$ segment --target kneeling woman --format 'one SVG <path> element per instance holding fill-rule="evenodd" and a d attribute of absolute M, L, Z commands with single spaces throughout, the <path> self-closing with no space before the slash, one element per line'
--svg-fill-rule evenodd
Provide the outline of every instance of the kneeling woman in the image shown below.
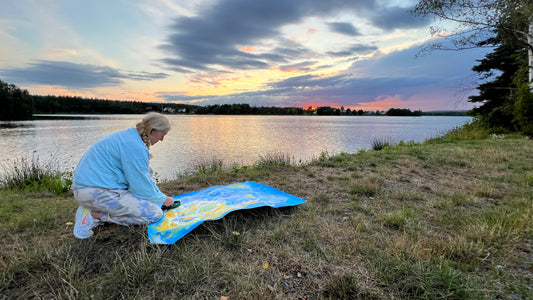
<path fill-rule="evenodd" d="M 170 206 L 174 203 L 172 198 L 167 196 L 160 191 L 153 180 L 148 163 L 150 158 L 149 147 L 162 140 L 170 129 L 170 123 L 166 117 L 157 113 L 148 113 L 136 127 L 117 132 L 103 138 L 90 147 L 81 159 L 73 173 L 73 187 L 74 197 L 80 206 L 76 213 L 76 221 L 73 234 L 78 238 L 83 239 L 90 237 L 93 233 L 93 228 L 102 222 L 109 222 L 124 225 L 131 225 L 148 224 L 158 221 L 163 216 L 161 205 Z"/>

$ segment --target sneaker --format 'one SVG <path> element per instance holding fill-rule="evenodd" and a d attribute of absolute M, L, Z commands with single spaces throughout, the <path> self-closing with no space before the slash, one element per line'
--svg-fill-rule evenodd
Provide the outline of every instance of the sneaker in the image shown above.
<path fill-rule="evenodd" d="M 74 236 L 80 239 L 85 239 L 93 235 L 92 229 L 98 225 L 99 222 L 100 221 L 92 217 L 90 210 L 80 206 L 77 210 L 76 215 L 76 222 L 74 228 Z"/>

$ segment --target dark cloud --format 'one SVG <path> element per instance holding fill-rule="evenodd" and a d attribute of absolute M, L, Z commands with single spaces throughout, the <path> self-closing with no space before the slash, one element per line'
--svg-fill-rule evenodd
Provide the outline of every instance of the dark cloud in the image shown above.
<path fill-rule="evenodd" d="M 0 69 L 0 74 L 10 82 L 30 84 L 63 86 L 63 87 L 75 89 L 88 89 L 105 86 L 113 86 L 120 85 L 125 79 L 138 80 L 153 80 L 167 77 L 168 75 L 164 73 L 134 72 L 126 72 L 110 67 L 85 64 L 79 64 L 62 61 L 56 61 L 38 60 L 24 67 Z"/>
<path fill-rule="evenodd" d="M 149 81 L 158 79 L 162 79 L 168 77 L 168 74 L 159 72 L 160 73 L 140 72 L 136 73 L 132 72 L 127 72 L 126 78 L 133 80 L 140 80 Z"/>
<path fill-rule="evenodd" d="M 351 12 L 365 18 L 370 18 L 373 23 L 384 29 L 404 28 L 416 26 L 416 19 L 408 14 L 408 9 L 383 8 L 374 0 L 336 0 L 332 1 L 314 0 L 289 1 L 283 0 L 254 1 L 246 0 L 221 0 L 209 6 L 200 6 L 196 16 L 190 17 L 181 16 L 175 19 L 173 25 L 168 29 L 172 31 L 160 47 L 171 56 L 162 60 L 165 65 L 176 70 L 201 71 L 212 71 L 231 68 L 241 70 L 271 68 L 274 64 L 313 59 L 311 50 L 297 43 L 284 49 L 274 49 L 264 53 L 251 53 L 239 50 L 239 47 L 261 44 L 267 39 L 276 45 L 285 45 L 287 41 L 280 40 L 280 30 L 283 26 L 300 22 L 305 18 L 315 16 L 326 17 L 339 12 Z M 356 36 L 361 33 L 351 23 L 341 22 L 326 23 L 332 31 L 351 36 Z M 340 56 L 350 55 L 345 51 L 338 51 L 329 54 Z"/>
<path fill-rule="evenodd" d="M 345 50 L 337 51 L 331 51 L 327 52 L 328 55 L 340 57 L 344 57 L 348 56 L 359 55 L 368 54 L 378 50 L 378 47 L 373 45 L 355 44 Z"/>
<path fill-rule="evenodd" d="M 174 32 L 161 47 L 173 55 L 174 59 L 167 59 L 163 62 L 176 66 L 201 70 L 209 69 L 215 66 L 221 66 L 235 69 L 268 68 L 270 59 L 274 56 L 253 54 L 238 50 L 238 45 L 245 46 L 264 38 L 279 36 L 278 29 L 280 25 L 289 23 L 304 15 L 302 5 L 295 1 L 281 1 L 277 0 L 267 1 L 228 0 L 220 1 L 200 12 L 201 16 L 195 17 L 178 17 L 171 28 Z M 283 59 L 277 55 L 276 60 Z"/>
<path fill-rule="evenodd" d="M 282 65 L 278 68 L 283 71 L 294 70 L 296 69 L 300 71 L 306 71 L 311 69 L 309 67 L 314 65 L 318 63 L 317 61 L 303 61 L 305 62 L 294 63 L 296 64 Z"/>
<path fill-rule="evenodd" d="M 327 23 L 327 24 L 333 32 L 335 32 L 346 35 L 351 36 L 357 36 L 362 34 L 353 26 L 353 24 L 345 22 L 330 22 L 332 23 Z"/>
<path fill-rule="evenodd" d="M 407 29 L 423 27 L 428 25 L 432 22 L 430 18 L 423 18 L 418 16 L 414 16 L 410 13 L 411 9 L 409 8 L 391 7 L 393 8 L 387 8 L 371 14 L 371 20 L 374 25 L 379 28 L 386 30 L 403 29 Z"/>

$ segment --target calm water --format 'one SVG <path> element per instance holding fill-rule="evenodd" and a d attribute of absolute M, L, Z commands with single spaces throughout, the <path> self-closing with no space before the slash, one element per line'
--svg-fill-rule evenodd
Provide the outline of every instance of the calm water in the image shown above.
<path fill-rule="evenodd" d="M 296 162 L 310 160 L 319 156 L 322 151 L 331 154 L 342 152 L 354 153 L 361 149 L 370 149 L 372 141 L 385 139 L 395 142 L 402 140 L 420 142 L 443 133 L 470 120 L 470 117 L 454 117 L 434 116 L 412 117 L 338 116 L 218 116 L 174 115 L 168 116 L 173 128 L 162 142 L 151 147 L 152 157 L 151 166 L 160 178 L 171 178 L 176 174 L 181 174 L 189 171 L 199 164 L 206 164 L 215 159 L 223 160 L 225 167 L 229 167 L 234 163 L 241 165 L 251 165 L 262 156 L 277 153 L 287 154 Z M 72 170 L 87 148 L 99 139 L 113 132 L 135 126 L 143 115 L 102 115 L 60 119 L 13 122 L 0 122 L 0 161 L 4 166 L 14 159 L 33 155 L 37 155 L 41 162 L 52 161 L 62 170 Z"/>

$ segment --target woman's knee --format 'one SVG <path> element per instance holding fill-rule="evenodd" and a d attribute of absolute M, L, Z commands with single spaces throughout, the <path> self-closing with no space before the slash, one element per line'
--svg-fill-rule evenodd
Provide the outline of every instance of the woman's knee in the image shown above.
<path fill-rule="evenodd" d="M 148 223 L 154 223 L 158 221 L 163 217 L 163 213 L 162 209 L 157 207 L 158 208 L 150 210 L 150 213 L 144 218 L 146 219 Z"/>

